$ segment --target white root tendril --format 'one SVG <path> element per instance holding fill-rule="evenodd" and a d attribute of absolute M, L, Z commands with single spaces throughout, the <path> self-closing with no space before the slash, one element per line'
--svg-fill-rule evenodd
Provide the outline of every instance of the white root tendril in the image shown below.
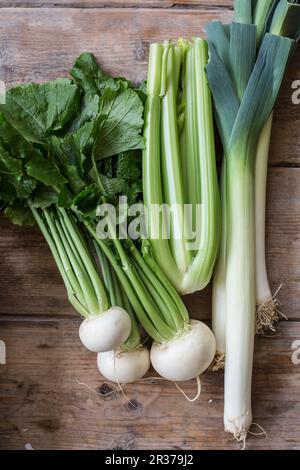
<path fill-rule="evenodd" d="M 119 381 L 117 374 L 116 365 L 116 355 L 114 355 L 114 371 L 116 379 L 117 384 L 120 391 L 125 400 L 135 409 L 138 407 L 127 397 L 121 384 Z M 121 355 L 121 352 L 120 353 Z"/>
<path fill-rule="evenodd" d="M 199 375 L 197 378 L 196 376 L 197 386 L 197 393 L 195 397 L 193 398 L 188 397 L 186 394 L 176 382 L 174 382 L 174 384 L 176 387 L 182 394 L 190 403 L 194 402 L 198 399 L 201 394 L 201 383 Z"/>
<path fill-rule="evenodd" d="M 248 432 L 246 429 L 242 429 L 241 431 L 235 431 L 237 432 L 233 433 L 233 436 L 231 440 L 235 440 L 238 442 L 242 442 L 243 444 L 241 450 L 245 450 L 246 448 L 246 444 Z M 225 428 L 225 431 L 231 434 L 233 432 Z"/>
<path fill-rule="evenodd" d="M 87 384 L 83 382 L 81 382 L 77 379 L 76 378 L 75 382 L 80 385 L 84 386 L 94 393 L 96 394 L 104 397 L 109 395 L 115 393 L 115 390 L 111 390 L 111 391 L 107 393 L 103 393 L 99 392 L 98 391 Z"/>
<path fill-rule="evenodd" d="M 257 423 L 254 423 L 253 421 L 252 426 L 256 426 L 260 431 L 259 433 L 254 433 L 254 432 L 249 430 L 248 433 L 254 436 L 259 436 L 264 435 L 268 440 L 268 435 L 267 433 L 262 426 Z"/>
<path fill-rule="evenodd" d="M 198 399 L 201 394 L 201 383 L 199 375 L 197 378 L 196 376 L 197 386 L 197 393 L 195 397 L 191 398 L 186 395 L 186 394 L 176 382 L 174 382 L 174 384 L 176 387 L 185 398 L 190 402 L 194 402 Z M 138 381 L 159 380 L 163 380 L 166 381 L 166 379 L 162 377 L 156 376 L 158 377 L 152 376 L 154 377 L 149 376 L 151 377 L 141 378 L 143 379 L 138 379 Z"/>
<path fill-rule="evenodd" d="M 211 365 L 210 368 L 213 372 L 216 372 L 225 368 L 225 354 L 217 352 Z"/>
<path fill-rule="evenodd" d="M 257 423 L 253 422 L 250 427 L 255 426 L 261 431 L 257 433 L 256 433 L 250 430 L 243 429 L 240 431 L 233 434 L 233 436 L 232 440 L 236 440 L 238 442 L 242 442 L 242 446 L 241 450 L 245 450 L 246 449 L 247 441 L 247 436 L 250 435 L 256 436 L 260 436 L 264 435 L 268 440 L 268 435 L 267 433 L 262 426 Z M 225 431 L 230 433 L 232 432 L 226 429 L 225 430 Z"/>
<path fill-rule="evenodd" d="M 280 302 L 277 298 L 278 293 L 282 287 L 282 283 L 271 298 L 260 304 L 257 304 L 256 321 L 256 334 L 260 335 L 264 335 L 266 330 L 268 329 L 275 333 L 276 330 L 275 325 L 279 320 L 283 319 L 287 320 L 287 316 L 283 314 L 280 310 Z"/>

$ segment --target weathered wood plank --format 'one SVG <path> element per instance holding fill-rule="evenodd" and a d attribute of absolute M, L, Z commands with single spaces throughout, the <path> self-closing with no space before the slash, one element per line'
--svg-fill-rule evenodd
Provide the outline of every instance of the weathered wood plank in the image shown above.
<path fill-rule="evenodd" d="M 241 447 L 223 431 L 222 419 L 223 397 L 223 374 L 208 372 L 202 378 L 202 396 L 196 403 L 188 403 L 172 384 L 160 380 L 155 383 L 141 382 L 126 386 L 125 393 L 134 405 L 128 403 L 115 385 L 104 382 L 96 369 L 95 355 L 84 350 L 78 339 L 78 321 L 64 320 L 40 325 L 33 323 L 2 323 L 0 336 L 7 344 L 7 365 L 0 365 L 0 448 L 23 449 L 27 442 L 36 449 L 237 449 Z M 300 449 L 299 415 L 300 411 L 300 366 L 293 365 L 291 358 L 293 352 L 292 343 L 300 337 L 300 323 L 288 322 L 280 326 L 280 336 L 273 338 L 258 338 L 256 345 L 253 393 L 254 418 L 268 433 L 268 440 L 263 436 L 249 436 L 248 449 Z M 184 390 L 192 397 L 195 392 L 195 382 L 184 383 Z M 103 397 L 92 392 L 76 381 L 88 384 L 99 392 L 108 394 Z"/>
<path fill-rule="evenodd" d="M 125 75 L 132 80 L 140 81 L 146 77 L 149 42 L 160 41 L 170 37 L 176 38 L 180 36 L 189 37 L 202 34 L 205 23 L 213 18 L 228 21 L 232 18 L 232 12 L 224 9 L 195 11 L 183 10 L 166 10 L 108 9 L 97 10 L 61 9 L 2 9 L 0 28 L 0 78 L 9 86 L 15 83 L 27 81 L 43 81 L 60 76 L 66 75 L 74 60 L 81 53 L 88 50 L 94 53 L 103 67 L 112 74 Z M 288 71 L 276 109 L 271 156 L 271 163 L 275 165 L 300 165 L 300 142 L 298 135 L 300 124 L 299 106 L 292 104 L 292 82 L 300 77 L 300 47 Z"/>
<path fill-rule="evenodd" d="M 0 244 L 2 277 L 0 287 L 0 314 L 23 314 L 74 315 L 74 311 L 67 301 L 64 287 L 60 279 L 48 248 L 41 235 L 37 229 L 14 227 L 6 218 L 0 217 Z M 282 302 L 282 310 L 290 318 L 300 318 L 300 252 L 299 248 L 300 218 L 300 188 L 299 183 L 300 169 L 270 168 L 267 220 L 268 225 L 267 242 L 267 258 L 272 288 L 274 292 L 282 282 L 283 286 L 279 296 Z M 210 290 L 206 289 L 186 298 L 187 305 L 191 315 L 206 319 L 210 318 Z"/>
<path fill-rule="evenodd" d="M 152 0 L 1 0 L 0 8 L 7 7 L 28 7 L 26 8 L 35 7 L 66 7 L 89 8 L 113 7 L 128 8 L 133 7 L 140 8 L 149 7 L 170 8 L 180 6 L 198 8 L 212 8 L 225 7 L 232 8 L 233 4 L 233 0 Z"/>

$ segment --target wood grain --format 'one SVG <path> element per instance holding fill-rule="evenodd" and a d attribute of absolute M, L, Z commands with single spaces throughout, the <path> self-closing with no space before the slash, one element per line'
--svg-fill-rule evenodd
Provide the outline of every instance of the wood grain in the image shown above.
<path fill-rule="evenodd" d="M 223 374 L 206 373 L 202 381 L 203 392 L 199 401 L 193 404 L 187 403 L 172 384 L 159 381 L 139 382 L 126 387 L 125 391 L 132 404 L 125 400 L 117 388 L 101 379 L 97 371 L 94 355 L 83 348 L 78 339 L 79 318 L 67 302 L 64 288 L 45 242 L 37 229 L 23 229 L 13 226 L 4 218 L 0 217 L 1 282 L 0 287 L 0 338 L 7 344 L 7 365 L 0 365 L 0 449 L 23 449 L 27 442 L 37 449 L 239 449 L 240 445 L 232 441 L 223 431 L 222 419 L 223 405 Z M 83 51 L 92 51 L 108 72 L 140 81 L 146 77 L 149 43 L 171 37 L 200 35 L 207 20 L 218 19 L 227 22 L 232 18 L 232 0 L 0 0 L 0 77 L 8 86 L 30 80 L 39 82 L 66 75 L 75 58 Z M 279 323 L 279 336 L 272 338 L 258 338 L 256 344 L 253 395 L 255 421 L 264 427 L 269 438 L 249 436 L 248 449 L 300 449 L 300 366 L 292 365 L 293 342 L 300 339 L 300 173 L 299 106 L 292 105 L 292 81 L 300 79 L 300 48 L 288 71 L 276 106 L 270 160 L 267 224 L 267 258 L 272 290 L 284 283 L 280 295 L 282 310 L 292 321 Z M 210 317 L 210 288 L 184 299 L 192 316 L 205 319 Z M 188 382 L 183 388 L 192 397 L 195 392 L 195 382 Z M 101 395 L 92 392 L 76 380 L 94 387 Z"/>
<path fill-rule="evenodd" d="M 14 227 L 6 218 L 0 217 L 0 240 L 1 266 L 3 274 L 0 285 L 0 314 L 21 315 L 76 315 L 67 301 L 64 287 L 55 266 L 48 248 L 41 235 L 37 229 Z M 267 221 L 267 259 L 271 286 L 274 292 L 282 282 L 284 284 L 279 296 L 282 302 L 282 311 L 290 318 L 300 318 L 300 299 L 299 295 L 300 285 L 300 187 L 299 183 L 300 175 L 300 169 L 272 168 L 269 173 L 269 183 Z M 186 302 L 191 315 L 204 319 L 210 318 L 210 288 L 187 297 Z"/>
<path fill-rule="evenodd" d="M 55 322 L 38 323 L 22 322 L 13 323 L 9 322 L 1 323 L 1 338 L 5 340 L 7 347 L 7 365 L 0 367 L 0 448 L 23 449 L 27 442 L 35 449 L 238 449 L 240 445 L 232 440 L 223 430 L 222 418 L 223 398 L 223 374 L 208 372 L 203 376 L 201 398 L 195 403 L 188 403 L 171 383 L 158 381 L 153 383 L 141 382 L 126 386 L 125 392 L 131 404 L 126 401 L 116 386 L 103 381 L 96 368 L 95 355 L 84 350 L 78 339 L 78 321 L 63 320 Z M 300 337 L 300 323 L 287 322 L 280 326 L 280 336 L 273 338 L 259 338 L 256 345 L 253 396 L 255 421 L 264 427 L 268 435 L 268 440 L 263 436 L 249 436 L 248 449 L 300 449 L 299 415 L 300 411 L 300 366 L 293 365 L 291 358 L 293 352 L 292 343 Z M 195 393 L 195 382 L 184 383 L 184 390 L 192 397 Z M 100 396 L 81 385 L 77 381 L 87 384 L 107 396 Z"/>
<path fill-rule="evenodd" d="M 140 81 L 146 78 L 149 43 L 155 41 L 161 41 L 167 38 L 188 37 L 201 34 L 205 24 L 212 19 L 231 20 L 232 12 L 224 10 L 214 10 L 192 11 L 188 10 L 110 9 L 95 10 L 89 9 L 83 11 L 76 9 L 5 9 L 1 9 L 0 35 L 0 77 L 8 86 L 25 81 L 43 81 L 66 75 L 76 57 L 86 50 L 94 53 L 105 70 L 116 75 L 125 74 L 129 79 Z M 286 165 L 291 166 L 300 165 L 300 142 L 298 136 L 300 125 L 300 108 L 292 103 L 292 82 L 300 77 L 300 47 L 296 54 L 290 66 L 283 85 L 275 112 L 273 138 L 270 161 L 272 165 L 282 166 Z"/>
<path fill-rule="evenodd" d="M 0 8 L 7 7 L 28 7 L 26 8 L 35 7 L 66 7 L 89 8 L 113 7 L 124 8 L 128 8 L 132 7 L 139 8 L 149 7 L 170 8 L 179 6 L 183 6 L 186 8 L 212 8 L 225 7 L 232 8 L 233 3 L 232 0 L 1 0 Z"/>

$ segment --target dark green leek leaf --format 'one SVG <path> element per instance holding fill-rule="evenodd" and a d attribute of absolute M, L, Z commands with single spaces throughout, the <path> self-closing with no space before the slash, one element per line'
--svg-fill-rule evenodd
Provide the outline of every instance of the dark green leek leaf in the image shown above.
<path fill-rule="evenodd" d="M 225 150 L 228 146 L 231 134 L 239 108 L 240 103 L 236 93 L 235 87 L 225 65 L 219 57 L 213 45 L 209 42 L 210 59 L 206 69 L 209 83 L 213 97 L 217 123 Z"/>
<path fill-rule="evenodd" d="M 251 0 L 234 0 L 234 4 L 235 20 L 238 23 L 248 24 L 252 24 L 252 4 Z"/>
<path fill-rule="evenodd" d="M 239 99 L 241 100 L 245 91 L 256 60 L 256 26 L 252 25 L 236 23 L 231 23 L 230 46 L 230 57 L 231 75 L 234 81 Z"/>
<path fill-rule="evenodd" d="M 219 21 L 211 21 L 205 25 L 205 30 L 210 46 L 214 46 L 215 49 L 219 57 L 228 70 L 230 70 L 229 46 L 230 36 L 230 27 L 228 24 L 228 35 L 223 24 Z"/>
<path fill-rule="evenodd" d="M 263 40 L 258 57 L 241 104 L 231 136 L 230 143 L 231 148 L 236 145 L 247 145 L 252 141 L 258 138 L 260 131 L 271 113 L 275 103 L 286 67 L 289 56 L 294 44 L 292 40 L 278 36 L 267 34 Z"/>

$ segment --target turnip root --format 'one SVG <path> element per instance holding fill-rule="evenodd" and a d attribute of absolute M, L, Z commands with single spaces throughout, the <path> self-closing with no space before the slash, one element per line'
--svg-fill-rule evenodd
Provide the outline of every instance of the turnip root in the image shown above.
<path fill-rule="evenodd" d="M 91 316 L 82 322 L 79 329 L 79 335 L 82 343 L 90 351 L 99 353 L 109 351 L 116 349 L 124 343 L 129 337 L 131 330 L 131 321 L 130 317 L 126 311 L 119 307 L 111 307 L 106 311 L 96 316 Z"/>
<path fill-rule="evenodd" d="M 100 372 L 104 377 L 112 382 L 124 384 L 133 382 L 138 379 L 142 378 L 147 372 L 150 366 L 150 357 L 148 348 L 144 346 L 133 350 L 127 351 L 115 350 L 97 354 L 97 364 Z"/>
<path fill-rule="evenodd" d="M 187 331 L 168 342 L 159 344 L 160 343 L 154 342 L 151 349 L 151 361 L 154 368 L 160 375 L 168 380 L 176 382 L 189 380 L 198 376 L 204 372 L 209 366 L 213 360 L 216 352 L 216 343 L 215 338 L 211 330 L 202 322 L 195 320 L 191 320 L 189 329 Z"/>

